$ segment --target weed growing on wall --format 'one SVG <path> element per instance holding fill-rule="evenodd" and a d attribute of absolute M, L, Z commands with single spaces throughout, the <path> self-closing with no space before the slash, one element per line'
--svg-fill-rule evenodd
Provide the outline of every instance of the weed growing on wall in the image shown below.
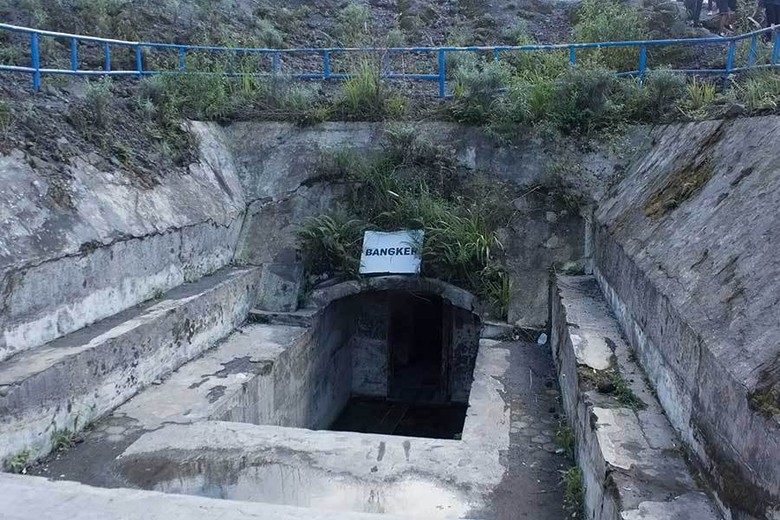
<path fill-rule="evenodd" d="M 447 150 L 417 138 L 405 128 L 389 131 L 385 148 L 374 156 L 366 157 L 350 152 L 340 152 L 329 157 L 321 166 L 321 174 L 344 183 L 346 188 L 340 209 L 307 221 L 298 232 L 299 244 L 308 273 L 357 277 L 363 232 L 368 229 L 393 230 L 406 228 L 425 229 L 425 238 L 422 251 L 422 275 L 447 281 L 472 291 L 489 304 L 497 317 L 505 317 L 508 309 L 509 295 L 509 279 L 499 260 L 502 247 L 496 236 L 496 229 L 508 223 L 511 213 L 497 208 L 510 208 L 508 190 L 477 180 L 464 178 Z"/>
<path fill-rule="evenodd" d="M 584 489 L 582 472 L 579 467 L 573 467 L 562 473 L 562 481 L 564 489 L 564 508 L 568 511 L 572 518 L 584 518 Z"/>
<path fill-rule="evenodd" d="M 6 461 L 5 466 L 7 472 L 19 474 L 25 474 L 32 461 L 32 452 L 29 450 L 23 450 Z"/>

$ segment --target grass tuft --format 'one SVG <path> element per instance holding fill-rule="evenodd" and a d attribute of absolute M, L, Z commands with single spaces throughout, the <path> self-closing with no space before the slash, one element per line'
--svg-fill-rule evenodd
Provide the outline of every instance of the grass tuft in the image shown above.
<path fill-rule="evenodd" d="M 569 514 L 571 518 L 584 518 L 584 489 L 582 472 L 579 467 L 573 467 L 562 473 L 562 481 L 564 488 L 564 507 Z"/>
<path fill-rule="evenodd" d="M 348 4 L 338 13 L 337 18 L 336 34 L 339 41 L 342 45 L 349 47 L 353 47 L 368 43 L 371 34 L 372 26 L 372 18 L 370 10 L 367 6 L 360 3 L 353 2 Z"/>
<path fill-rule="evenodd" d="M 340 114 L 347 119 L 372 121 L 387 119 L 397 119 L 402 117 L 406 111 L 406 99 L 391 91 L 381 77 L 378 66 L 370 60 L 363 60 L 358 62 L 349 78 L 344 81 L 337 104 L 337 108 Z"/>
<path fill-rule="evenodd" d="M 6 461 L 5 467 L 8 472 L 18 474 L 25 474 L 27 471 L 32 461 L 32 450 L 25 449 Z"/>

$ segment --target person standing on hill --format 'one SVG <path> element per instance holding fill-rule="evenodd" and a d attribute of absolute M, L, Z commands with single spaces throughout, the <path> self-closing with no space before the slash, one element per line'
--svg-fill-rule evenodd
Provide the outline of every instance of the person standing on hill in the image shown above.
<path fill-rule="evenodd" d="M 731 26 L 735 17 L 735 13 L 737 8 L 737 0 L 717 0 L 717 4 L 719 12 L 719 34 L 724 37 L 729 29 L 733 28 Z M 764 0 L 767 1 L 775 1 L 773 0 Z"/>
<path fill-rule="evenodd" d="M 771 27 L 775 25 L 780 25 L 780 0 L 763 0 L 765 10 L 766 18 L 766 23 L 767 27 Z"/>

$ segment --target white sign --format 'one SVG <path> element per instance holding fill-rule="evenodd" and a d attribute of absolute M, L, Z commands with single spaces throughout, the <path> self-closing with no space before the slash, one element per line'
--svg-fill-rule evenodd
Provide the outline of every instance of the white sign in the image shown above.
<path fill-rule="evenodd" d="M 421 252 L 424 230 L 407 230 L 395 232 L 382 232 L 366 231 L 364 237 L 360 269 L 360 274 L 376 274 L 380 273 L 405 274 L 416 274 L 420 272 Z"/>

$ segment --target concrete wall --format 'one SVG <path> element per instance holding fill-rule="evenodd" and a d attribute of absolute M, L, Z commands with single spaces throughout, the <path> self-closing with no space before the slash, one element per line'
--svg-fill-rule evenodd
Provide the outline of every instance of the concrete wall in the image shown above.
<path fill-rule="evenodd" d="M 352 361 L 350 341 L 354 331 L 354 324 L 349 302 L 341 301 L 332 304 L 316 318 L 312 327 L 304 337 L 285 347 L 274 356 L 264 361 L 265 370 L 251 379 L 237 399 L 224 406 L 224 410 L 212 418 L 220 420 L 303 428 L 318 429 L 328 428 L 345 406 L 352 392 Z"/>
<path fill-rule="evenodd" d="M 559 198 L 550 197 L 539 186 L 555 187 L 562 192 L 565 187 L 559 178 L 566 177 L 572 190 L 582 192 L 585 198 L 597 199 L 603 195 L 605 178 L 610 180 L 624 160 L 605 148 L 583 152 L 572 142 L 561 140 L 554 143 L 532 138 L 511 144 L 495 142 L 480 129 L 444 123 L 426 123 L 413 125 L 421 137 L 449 148 L 464 169 L 514 182 L 523 194 L 514 204 L 517 215 L 510 227 L 503 232 L 502 240 L 507 247 L 507 258 L 513 285 L 510 321 L 525 327 L 543 327 L 547 318 L 547 271 L 552 265 L 581 264 L 584 256 L 583 241 L 584 226 L 576 210 Z M 308 217 L 319 215 L 331 207 L 342 192 L 340 184 L 332 184 L 320 175 L 319 167 L 323 153 L 349 148 L 369 153 L 380 149 L 388 125 L 377 123 L 330 123 L 303 128 L 291 124 L 246 122 L 233 124 L 223 130 L 248 202 L 247 217 L 236 256 L 238 262 L 252 265 L 291 262 L 295 251 L 297 226 Z"/>
<path fill-rule="evenodd" d="M 219 133 L 210 126 L 197 124 L 194 128 L 201 142 L 201 161 L 191 165 L 187 174 L 170 174 L 151 187 L 139 184 L 130 174 L 108 169 L 94 156 L 76 157 L 64 166 L 69 184 L 66 203 L 57 198 L 57 184 L 29 165 L 23 152 L 15 151 L 0 157 L 0 296 L 0 360 L 55 339 L 162 293 L 187 281 L 193 281 L 230 263 L 239 237 L 245 206 L 243 192 Z"/>
<path fill-rule="evenodd" d="M 508 314 L 508 322 L 531 328 L 540 328 L 547 322 L 548 316 L 547 304 L 549 271 L 552 265 L 558 271 L 580 272 L 585 268 L 585 224 L 576 205 L 568 201 L 559 193 L 538 190 L 529 193 L 514 202 L 515 215 L 501 240 L 505 248 L 506 263 L 511 281 L 511 296 Z"/>
<path fill-rule="evenodd" d="M 357 312 L 355 333 L 351 340 L 352 358 L 352 390 L 354 394 L 370 396 L 384 397 L 388 396 L 388 376 L 389 350 L 388 339 L 390 311 L 387 299 L 388 292 L 376 292 L 350 297 L 351 300 L 359 299 L 359 304 L 352 306 Z"/>
<path fill-rule="evenodd" d="M 348 298 L 356 311 L 356 330 L 351 339 L 352 359 L 352 390 L 354 394 L 381 397 L 388 397 L 388 378 L 390 347 L 388 341 L 388 335 L 390 323 L 392 292 L 368 292 Z M 458 307 L 451 307 L 453 318 L 449 335 L 452 339 L 452 347 L 448 364 L 450 368 L 449 384 L 451 394 L 450 401 L 467 404 L 472 383 L 474 366 L 479 345 L 481 326 L 480 318 L 472 312 Z M 444 305 L 452 305 L 445 300 Z M 432 322 L 431 327 L 439 326 Z"/>
<path fill-rule="evenodd" d="M 776 518 L 780 509 L 780 419 L 771 416 L 780 399 L 780 349 L 776 340 L 780 331 L 777 310 L 780 276 L 780 240 L 777 216 L 780 206 L 780 149 L 777 145 L 780 117 L 768 117 L 670 126 L 654 130 L 654 147 L 627 172 L 625 179 L 597 211 L 595 224 L 595 271 L 600 284 L 654 387 L 669 419 L 717 489 L 725 510 L 734 518 Z M 773 406 L 756 406 L 754 396 L 761 396 Z"/>
<path fill-rule="evenodd" d="M 479 346 L 481 327 L 481 322 L 478 316 L 456 306 L 453 310 L 452 343 L 450 379 L 451 401 L 465 404 L 469 402 L 469 397 L 472 385 L 474 368 Z"/>

